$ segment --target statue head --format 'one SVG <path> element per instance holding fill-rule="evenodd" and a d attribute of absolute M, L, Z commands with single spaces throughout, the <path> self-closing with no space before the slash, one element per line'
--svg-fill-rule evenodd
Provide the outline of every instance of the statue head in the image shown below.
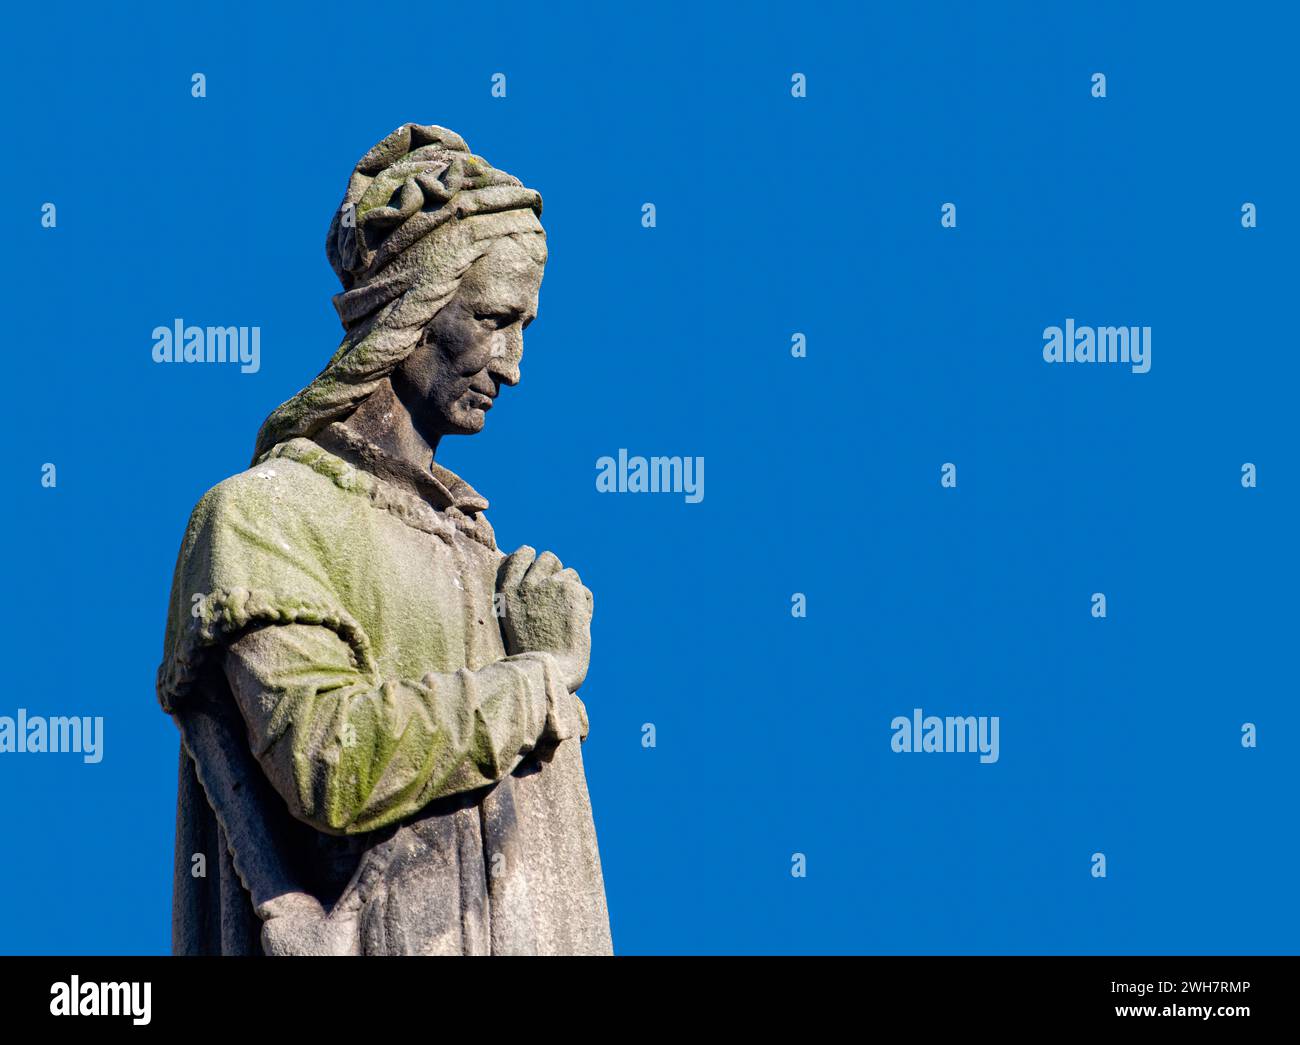
<path fill-rule="evenodd" d="M 524 329 L 535 316 L 546 254 L 540 195 L 470 152 L 460 136 L 441 127 L 406 124 L 370 150 L 356 166 L 327 238 L 327 254 L 344 288 L 333 300 L 346 332 L 342 343 L 318 378 L 268 417 L 259 434 L 255 462 L 277 443 L 295 436 L 311 436 L 329 423 L 345 418 L 388 381 L 420 434 L 433 443 L 442 435 L 480 432 L 502 386 L 519 383 Z"/>

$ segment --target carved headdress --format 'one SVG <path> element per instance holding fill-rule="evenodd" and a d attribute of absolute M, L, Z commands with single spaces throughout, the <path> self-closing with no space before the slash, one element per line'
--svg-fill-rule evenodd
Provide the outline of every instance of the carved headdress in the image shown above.
<path fill-rule="evenodd" d="M 462 137 L 442 127 L 405 124 L 370 150 L 356 165 L 342 203 L 331 224 L 326 244 L 328 257 L 344 288 L 332 300 L 347 333 L 333 357 L 312 383 L 269 415 L 258 434 L 254 463 L 278 443 L 297 436 L 309 436 L 353 411 L 409 354 L 419 341 L 424 327 L 454 295 L 464 274 L 501 236 L 545 236 L 539 220 L 542 196 L 470 152 Z"/>

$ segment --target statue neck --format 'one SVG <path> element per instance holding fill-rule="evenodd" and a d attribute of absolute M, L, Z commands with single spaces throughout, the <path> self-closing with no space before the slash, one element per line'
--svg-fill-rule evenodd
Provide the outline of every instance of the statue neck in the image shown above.
<path fill-rule="evenodd" d="M 404 463 L 421 472 L 428 472 L 436 453 L 439 437 L 429 440 L 417 430 L 409 411 L 396 394 L 388 378 L 341 424 L 352 434 L 372 444 L 393 460 Z"/>

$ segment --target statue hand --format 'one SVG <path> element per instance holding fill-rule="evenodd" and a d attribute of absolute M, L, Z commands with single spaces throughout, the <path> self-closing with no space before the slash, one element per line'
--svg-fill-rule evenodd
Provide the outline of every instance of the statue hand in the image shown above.
<path fill-rule="evenodd" d="M 327 913 L 315 896 L 302 892 L 288 892 L 266 901 L 257 908 L 256 913 L 262 919 L 261 938 L 263 952 L 269 956 L 292 955 L 334 955 L 358 953 L 356 919 L 356 910 L 347 910 L 336 914 Z"/>
<path fill-rule="evenodd" d="M 523 546 L 505 558 L 498 575 L 498 591 L 504 595 L 503 633 L 508 653 L 543 652 L 552 654 L 558 662 L 562 678 L 570 692 L 576 691 L 585 678 L 589 664 L 593 597 L 574 570 L 565 568 L 554 554 L 544 551 L 539 557 L 531 547 Z"/>

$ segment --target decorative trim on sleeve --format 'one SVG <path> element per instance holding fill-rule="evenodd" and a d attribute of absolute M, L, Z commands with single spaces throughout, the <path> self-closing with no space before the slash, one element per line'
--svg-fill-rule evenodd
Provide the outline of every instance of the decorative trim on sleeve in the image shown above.
<path fill-rule="evenodd" d="M 164 710 L 171 714 L 187 698 L 196 679 L 215 650 L 222 648 L 253 627 L 275 624 L 302 624 L 323 626 L 335 631 L 348 647 L 355 669 L 374 675 L 377 671 L 368 637 L 357 621 L 341 608 L 265 591 L 232 588 L 207 594 L 194 602 L 190 627 L 181 634 L 159 668 L 157 686 L 158 696 Z"/>

